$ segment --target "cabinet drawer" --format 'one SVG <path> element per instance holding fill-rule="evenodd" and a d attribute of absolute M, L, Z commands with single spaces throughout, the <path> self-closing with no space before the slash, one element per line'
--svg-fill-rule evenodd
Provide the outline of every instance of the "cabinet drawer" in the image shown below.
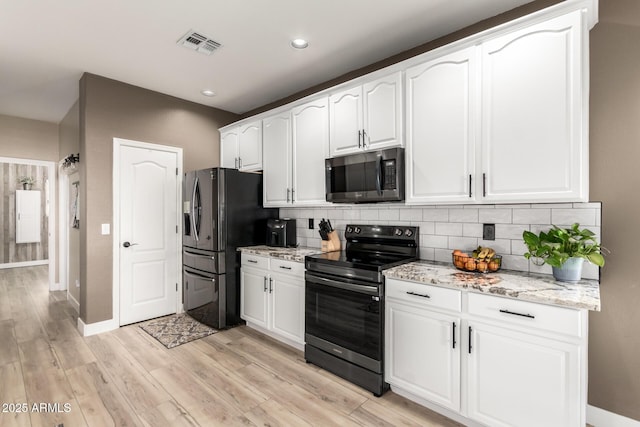
<path fill-rule="evenodd" d="M 499 297 L 470 293 L 468 293 L 468 311 L 471 316 L 480 316 L 528 328 L 537 328 L 543 330 L 572 336 L 581 337 L 583 328 L 583 316 L 579 310 Z"/>
<path fill-rule="evenodd" d="M 269 265 L 269 258 L 247 253 L 242 253 L 241 261 L 241 265 L 251 266 L 257 268 L 268 269 Z"/>
<path fill-rule="evenodd" d="M 276 273 L 290 274 L 295 276 L 304 277 L 304 272 L 305 268 L 303 263 L 272 258 L 271 261 L 271 272 Z"/>
<path fill-rule="evenodd" d="M 385 286 L 385 291 L 386 297 L 423 305 L 427 307 L 437 308 L 461 312 L 461 291 L 443 288 L 420 283 L 410 282 L 393 279 L 386 279 Z"/>

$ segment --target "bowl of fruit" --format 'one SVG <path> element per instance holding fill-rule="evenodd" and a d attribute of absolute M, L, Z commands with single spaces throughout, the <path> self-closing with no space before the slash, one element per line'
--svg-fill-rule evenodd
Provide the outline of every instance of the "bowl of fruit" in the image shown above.
<path fill-rule="evenodd" d="M 478 248 L 471 251 L 453 250 L 452 257 L 454 266 L 460 270 L 470 272 L 490 273 L 498 271 L 501 267 L 502 257 L 495 252 L 492 248 L 479 246 Z"/>

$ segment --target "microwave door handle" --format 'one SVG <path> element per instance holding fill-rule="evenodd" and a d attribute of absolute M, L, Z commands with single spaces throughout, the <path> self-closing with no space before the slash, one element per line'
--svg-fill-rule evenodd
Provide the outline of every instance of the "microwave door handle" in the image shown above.
<path fill-rule="evenodd" d="M 377 194 L 381 196 L 383 194 L 382 189 L 382 156 L 377 156 L 376 167 L 376 186 Z"/>

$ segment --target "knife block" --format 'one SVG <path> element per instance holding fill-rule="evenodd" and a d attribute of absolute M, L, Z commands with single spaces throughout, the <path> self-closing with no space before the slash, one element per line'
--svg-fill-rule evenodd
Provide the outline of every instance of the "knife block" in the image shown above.
<path fill-rule="evenodd" d="M 341 250 L 341 243 L 336 230 L 328 233 L 329 240 L 321 240 L 321 251 L 324 252 L 338 251 Z"/>

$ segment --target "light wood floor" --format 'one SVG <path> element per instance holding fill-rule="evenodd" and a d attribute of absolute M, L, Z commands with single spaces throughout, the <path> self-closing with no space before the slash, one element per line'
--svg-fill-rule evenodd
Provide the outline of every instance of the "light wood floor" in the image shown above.
<path fill-rule="evenodd" d="M 76 329 L 77 314 L 66 301 L 66 292 L 49 292 L 47 288 L 47 266 L 0 270 L 0 402 L 5 412 L 0 412 L 0 426 L 90 427 L 115 426 L 201 426 L 234 425 L 257 426 L 453 426 L 457 424 L 390 392 L 379 398 L 333 375 L 305 362 L 302 353 L 244 327 L 235 328 L 168 350 L 135 325 L 87 338 L 81 337 Z M 27 413 L 17 413 L 11 404 L 27 404 Z M 33 403 L 57 404 L 34 412 Z"/>

